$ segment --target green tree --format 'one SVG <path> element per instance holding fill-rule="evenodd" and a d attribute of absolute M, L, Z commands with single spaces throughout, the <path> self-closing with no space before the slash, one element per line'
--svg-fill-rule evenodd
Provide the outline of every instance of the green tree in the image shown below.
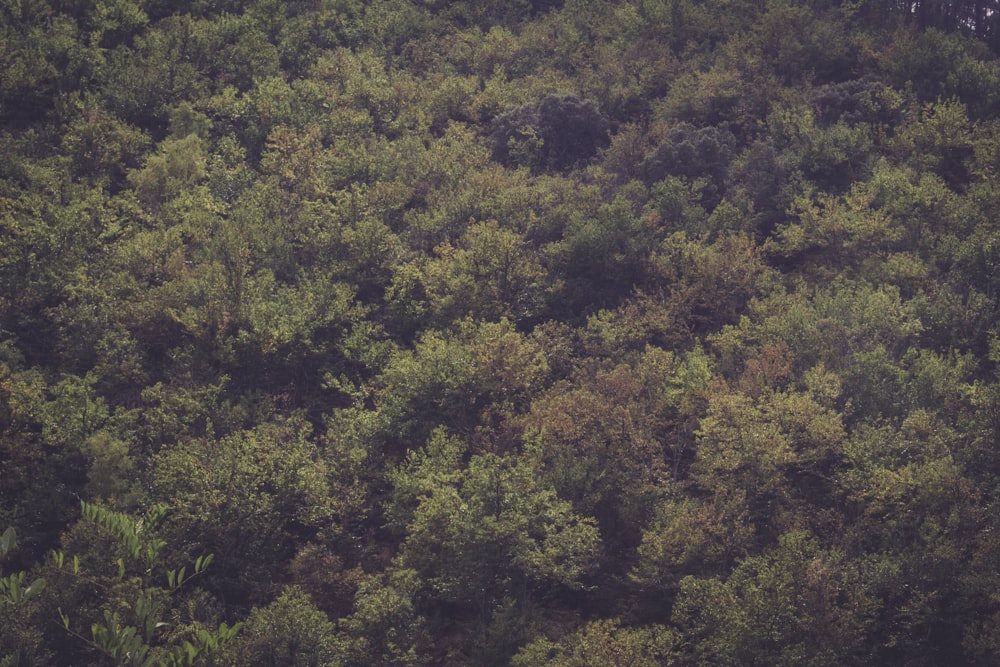
<path fill-rule="evenodd" d="M 536 320 L 544 308 L 548 290 L 547 275 L 539 260 L 538 253 L 532 251 L 523 236 L 513 231 L 501 228 L 495 220 L 470 225 L 456 248 L 446 243 L 436 249 L 437 260 L 426 265 L 424 283 L 432 310 L 443 323 L 468 315 L 487 320 L 495 320 L 505 317 L 517 322 Z"/>
<path fill-rule="evenodd" d="M 585 588 L 588 576 L 596 569 L 601 541 L 595 522 L 574 512 L 569 502 L 559 499 L 553 490 L 537 480 L 529 467 L 513 458 L 486 454 L 475 455 L 461 467 L 459 443 L 440 433 L 433 438 L 424 452 L 414 454 L 393 474 L 395 494 L 387 513 L 399 524 L 411 516 L 394 567 L 412 569 L 419 578 L 422 594 L 435 605 L 454 604 L 466 610 L 465 621 L 456 625 L 469 635 L 476 652 L 487 650 L 491 661 L 513 650 L 514 634 L 522 633 L 526 617 L 515 615 L 505 635 L 491 639 L 490 627 L 505 622 L 503 608 L 528 610 L 533 602 L 553 592 Z"/>
<path fill-rule="evenodd" d="M 700 423 L 696 454 L 690 473 L 693 482 L 717 496 L 726 497 L 734 488 L 746 492 L 748 518 L 764 540 L 799 525 L 802 520 L 815 521 L 819 530 L 822 515 L 811 515 L 805 504 L 826 508 L 832 499 L 829 478 L 835 471 L 845 436 L 841 415 L 821 404 L 811 393 L 779 392 L 772 386 L 763 386 L 761 395 L 755 398 L 742 393 L 717 393 L 710 398 L 707 411 Z"/>
<path fill-rule="evenodd" d="M 682 660 L 678 650 L 679 637 L 671 630 L 662 626 L 649 626 L 637 628 L 623 627 L 617 620 L 601 620 L 586 624 L 581 629 L 554 642 L 544 637 L 533 641 L 520 649 L 510 663 L 514 667 L 542 666 L 547 667 L 584 667 L 596 664 L 608 664 L 631 665 L 635 667 L 651 667 L 680 664 Z"/>
<path fill-rule="evenodd" d="M 497 117 L 493 123 L 493 158 L 508 166 L 526 166 L 536 173 L 547 169 L 564 170 L 571 168 L 590 158 L 609 143 L 609 123 L 594 102 L 571 96 L 549 95 L 535 104 L 523 106 L 509 111 Z"/>
<path fill-rule="evenodd" d="M 255 608 L 250 614 L 239 636 L 229 649 L 236 664 L 255 664 L 272 667 L 284 666 L 293 667 L 325 667 L 344 664 L 342 658 L 345 650 L 337 645 L 336 626 L 317 608 L 303 591 L 296 587 L 288 587 L 268 606 Z"/>
<path fill-rule="evenodd" d="M 261 602 L 271 592 L 252 583 L 273 580 L 301 545 L 332 523 L 335 500 L 330 497 L 325 466 L 310 435 L 310 427 L 298 418 L 279 423 L 265 423 L 256 428 L 220 438 L 191 439 L 164 449 L 152 460 L 151 480 L 153 497 L 166 500 L 174 507 L 163 528 L 164 534 L 183 552 L 194 550 L 215 553 L 220 572 L 214 583 L 232 604 Z"/>
<path fill-rule="evenodd" d="M 968 556 L 975 543 L 982 510 L 978 489 L 963 473 L 951 450 L 957 446 L 957 433 L 925 410 L 911 412 L 898 429 L 888 425 L 857 429 L 845 447 L 844 455 L 851 464 L 838 478 L 853 519 L 844 547 L 869 556 L 872 578 L 868 585 L 871 596 L 879 599 L 877 654 L 884 660 L 919 659 L 929 651 L 958 654 L 964 633 L 971 631 L 973 619 L 983 619 L 975 605 L 983 603 L 977 594 L 967 596 L 959 592 L 964 584 L 956 575 L 958 562 L 971 562 Z M 972 581 L 980 575 L 970 573 Z"/>
<path fill-rule="evenodd" d="M 426 618 L 420 614 L 415 601 L 422 582 L 414 570 L 394 568 L 383 576 L 374 575 L 362 581 L 357 593 L 353 613 L 342 620 L 341 626 L 346 636 L 347 652 L 344 664 L 354 667 L 369 665 L 382 665 L 394 667 L 416 667 L 424 662 L 428 645 L 431 640 L 428 631 Z"/>
<path fill-rule="evenodd" d="M 607 534 L 632 535 L 653 501 L 663 493 L 662 484 L 672 476 L 673 464 L 666 454 L 667 442 L 674 440 L 679 453 L 685 446 L 686 434 L 680 404 L 686 400 L 698 401 L 694 396 L 671 394 L 684 371 L 676 355 L 649 346 L 633 363 L 609 364 L 595 361 L 581 366 L 570 380 L 559 382 L 535 400 L 525 418 L 525 455 L 541 476 L 551 484 L 580 511 L 597 516 Z"/>
<path fill-rule="evenodd" d="M 28 579 L 25 571 L 18 571 L 0 577 L 0 618 L 3 622 L 3 629 L 0 633 L 0 663 L 18 665 L 21 661 L 36 662 L 51 661 L 54 657 L 51 651 L 45 647 L 44 635 L 32 621 L 40 614 L 35 599 L 46 589 L 46 580 L 41 578 Z M 5 559 L 17 546 L 17 533 L 13 527 L 8 527 L 0 537 L 0 559 Z"/>
<path fill-rule="evenodd" d="M 839 551 L 823 549 L 808 532 L 791 532 L 782 535 L 776 547 L 764 555 L 745 559 L 728 577 L 704 579 L 689 577 L 681 581 L 681 591 L 673 612 L 673 619 L 691 643 L 694 662 L 723 665 L 827 665 L 866 664 L 868 657 L 868 633 L 872 620 L 872 609 L 862 587 L 862 574 Z"/>
<path fill-rule="evenodd" d="M 155 504 L 141 516 L 115 512 L 102 506 L 81 502 L 82 519 L 62 537 L 66 550 L 51 551 L 42 568 L 51 584 L 45 612 L 62 622 L 49 625 L 55 630 L 46 637 L 50 646 L 58 651 L 60 664 L 108 664 L 140 666 L 214 664 L 214 660 L 239 632 L 241 624 L 230 625 L 220 620 L 202 590 L 192 587 L 192 580 L 201 580 L 214 557 L 202 554 L 188 564 L 171 570 L 162 555 L 167 542 L 161 538 L 160 523 L 169 508 Z M 44 626 L 44 621 L 36 616 L 35 623 Z M 82 628 L 90 620 L 89 633 Z"/>

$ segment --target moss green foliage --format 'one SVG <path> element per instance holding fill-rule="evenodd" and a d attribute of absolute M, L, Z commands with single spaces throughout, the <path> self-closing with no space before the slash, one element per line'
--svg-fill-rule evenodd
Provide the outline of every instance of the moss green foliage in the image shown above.
<path fill-rule="evenodd" d="M 353 667 L 389 665 L 993 665 L 1000 661 L 1000 280 L 1000 3 L 990 1 L 682 0 L 201 0 L 7 0 L 0 14 L 0 665 L 287 665 Z"/>

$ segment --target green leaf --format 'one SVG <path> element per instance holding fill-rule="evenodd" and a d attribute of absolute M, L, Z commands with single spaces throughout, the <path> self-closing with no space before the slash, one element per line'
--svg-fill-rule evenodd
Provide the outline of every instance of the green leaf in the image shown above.
<path fill-rule="evenodd" d="M 8 527 L 0 538 L 0 557 L 3 557 L 15 547 L 17 542 L 16 533 L 15 529 L 12 527 Z"/>
<path fill-rule="evenodd" d="M 195 566 L 195 573 L 198 574 L 204 571 L 208 566 L 211 562 L 214 556 L 212 553 L 207 555 L 200 556 L 196 559 Z"/>
<path fill-rule="evenodd" d="M 24 578 L 24 573 L 23 572 L 11 576 L 7 578 L 7 587 L 11 601 L 14 605 L 20 602 L 21 596 L 21 584 Z"/>
<path fill-rule="evenodd" d="M 46 587 L 46 581 L 40 578 L 31 583 L 24 593 L 24 599 L 27 599 L 42 592 Z"/>

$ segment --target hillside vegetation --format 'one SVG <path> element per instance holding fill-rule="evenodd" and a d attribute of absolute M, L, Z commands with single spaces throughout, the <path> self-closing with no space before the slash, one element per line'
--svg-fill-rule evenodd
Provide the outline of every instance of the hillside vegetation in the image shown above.
<path fill-rule="evenodd" d="M 0 15 L 0 665 L 541 666 L 1000 665 L 1000 60 L 1000 3 L 756 0 L 195 0 L 182 10 L 169 0 L 3 0 Z"/>

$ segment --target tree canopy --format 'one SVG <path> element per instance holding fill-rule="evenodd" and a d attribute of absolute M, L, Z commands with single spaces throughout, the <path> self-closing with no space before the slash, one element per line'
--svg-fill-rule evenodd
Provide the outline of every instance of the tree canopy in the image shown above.
<path fill-rule="evenodd" d="M 214 665 L 993 665 L 1000 654 L 1000 328 L 1000 2 L 588 0 L 222 0 L 179 4 L 157 0 L 17 0 L 0 4 L 0 667 Z"/>

